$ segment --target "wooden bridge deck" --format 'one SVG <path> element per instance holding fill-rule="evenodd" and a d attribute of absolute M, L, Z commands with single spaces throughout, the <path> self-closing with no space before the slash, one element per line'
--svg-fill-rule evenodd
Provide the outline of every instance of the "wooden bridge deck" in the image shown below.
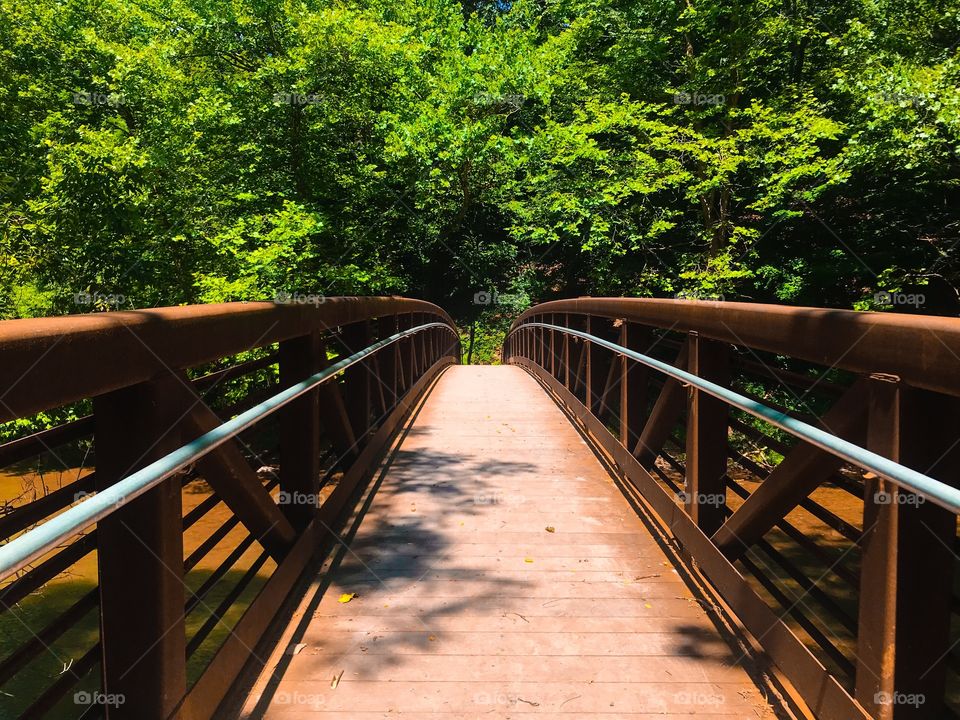
<path fill-rule="evenodd" d="M 743 666 L 742 654 L 729 645 L 581 436 L 533 379 L 518 367 L 454 366 L 442 375 L 393 455 L 341 560 L 321 572 L 241 713 L 243 717 L 293 718 L 508 717 L 537 713 L 552 717 L 653 717 L 691 715 L 701 718 L 771 718 L 777 716 Z"/>

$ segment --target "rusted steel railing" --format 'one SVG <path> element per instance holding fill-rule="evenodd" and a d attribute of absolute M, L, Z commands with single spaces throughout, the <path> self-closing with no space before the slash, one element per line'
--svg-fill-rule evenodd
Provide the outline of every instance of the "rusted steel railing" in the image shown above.
<path fill-rule="evenodd" d="M 0 685 L 6 717 L 36 717 L 74 704 L 74 716 L 121 718 L 210 718 L 246 665 L 259 662 L 254 650 L 303 570 L 335 541 L 338 523 L 422 393 L 445 366 L 459 361 L 459 338 L 450 317 L 430 303 L 399 298 L 331 298 L 314 305 L 259 303 L 198 306 L 0 323 L 0 420 L 15 420 L 70 405 L 79 419 L 0 444 L 0 465 L 7 483 L 30 477 L 32 491 L 5 502 L 0 519 L 3 564 L 12 574 L 0 587 L 0 622 L 30 631 L 5 638 L 0 659 Z M 56 487 L 37 487 L 36 479 L 53 460 L 77 475 Z M 79 446 L 88 454 L 74 461 Z"/>
<path fill-rule="evenodd" d="M 503 358 L 531 371 L 620 469 L 627 491 L 644 500 L 820 719 L 956 717 L 958 686 L 953 585 L 957 538 L 956 489 L 960 481 L 960 319 L 716 302 L 583 298 L 534 306 L 515 322 L 505 341 Z M 812 433 L 782 432 L 811 426 Z"/>

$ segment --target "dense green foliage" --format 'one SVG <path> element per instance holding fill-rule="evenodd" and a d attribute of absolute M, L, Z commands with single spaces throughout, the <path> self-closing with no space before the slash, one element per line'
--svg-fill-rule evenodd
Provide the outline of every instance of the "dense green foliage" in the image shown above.
<path fill-rule="evenodd" d="M 0 194 L 0 317 L 10 317 L 231 299 L 268 299 L 278 292 L 320 295 L 400 293 L 438 301 L 462 321 L 536 301 L 572 295 L 704 296 L 857 308 L 877 307 L 876 291 L 921 293 L 924 313 L 956 313 L 960 266 L 953 260 L 960 222 L 960 0 L 675 0 L 519 0 L 515 3 L 391 2 L 144 0 L 0 0 Z M 474 303 L 474 294 L 485 289 L 512 296 L 506 308 Z"/>

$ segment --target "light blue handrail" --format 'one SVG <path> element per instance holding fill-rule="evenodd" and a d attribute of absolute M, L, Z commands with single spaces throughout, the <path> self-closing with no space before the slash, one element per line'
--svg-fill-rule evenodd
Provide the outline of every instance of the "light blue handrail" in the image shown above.
<path fill-rule="evenodd" d="M 409 336 L 430 328 L 440 327 L 452 330 L 446 323 L 434 322 L 420 325 L 389 336 L 282 391 L 105 489 L 100 491 L 56 516 L 5 544 L 0 547 L 0 580 L 7 578 L 28 564 L 190 465 L 198 459 L 297 398 L 383 348 Z"/>
<path fill-rule="evenodd" d="M 829 433 L 735 392 L 666 363 L 595 336 L 567 327 L 537 322 L 528 322 L 514 328 L 513 332 L 533 327 L 540 327 L 576 336 L 648 366 L 684 383 L 691 385 L 733 406 L 765 421 L 796 437 L 863 469 L 867 470 L 921 496 L 954 513 L 960 513 L 960 490 Z"/>

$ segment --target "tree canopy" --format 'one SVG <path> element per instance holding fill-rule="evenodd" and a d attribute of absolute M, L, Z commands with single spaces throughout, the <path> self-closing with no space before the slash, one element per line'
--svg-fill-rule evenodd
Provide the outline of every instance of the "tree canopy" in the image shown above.
<path fill-rule="evenodd" d="M 515 305 L 577 295 L 717 297 L 823 306 L 957 314 L 960 273 L 955 257 L 960 227 L 960 0 L 518 0 L 330 1 L 238 0 L 0 0 L 0 220 L 0 315 L 5 318 L 210 301 L 269 299 L 279 292 L 324 295 L 397 293 L 429 299 L 467 320 L 486 308 L 473 297 L 490 290 Z M 880 292 L 923 294 L 923 307 L 893 307 Z"/>

